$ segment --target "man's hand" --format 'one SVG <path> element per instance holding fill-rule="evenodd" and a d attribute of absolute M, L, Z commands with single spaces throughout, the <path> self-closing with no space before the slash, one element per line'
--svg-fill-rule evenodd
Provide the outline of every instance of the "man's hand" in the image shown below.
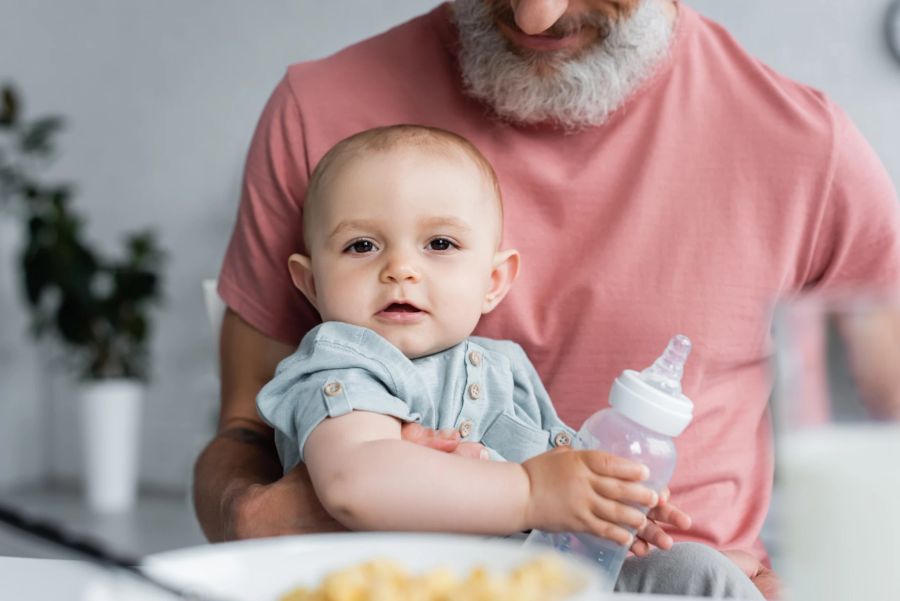
<path fill-rule="evenodd" d="M 691 527 L 691 520 L 690 516 L 669 502 L 670 490 L 666 488 L 661 491 L 658 504 L 650 509 L 647 515 L 648 520 L 645 526 L 637 531 L 635 540 L 630 550 L 637 556 L 642 557 L 647 555 L 653 546 L 664 550 L 669 550 L 674 543 L 673 539 L 664 531 L 663 526 L 670 526 L 680 530 L 685 530 Z"/>
<path fill-rule="evenodd" d="M 488 459 L 490 455 L 482 444 L 470 442 L 463 442 L 458 431 L 454 429 L 433 430 L 416 423 L 409 422 L 404 424 L 401 429 L 401 439 L 441 451 L 453 453 L 472 458 Z"/>
<path fill-rule="evenodd" d="M 305 465 L 300 464 L 272 484 L 253 484 L 237 489 L 227 490 L 223 501 L 224 535 L 226 540 L 244 539 L 284 535 L 342 531 L 346 529 L 326 512 L 317 498 Z"/>
<path fill-rule="evenodd" d="M 777 600 L 782 598 L 783 589 L 782 584 L 775 572 L 765 566 L 754 556 L 746 551 L 736 550 L 722 552 L 728 557 L 746 574 L 767 600 Z"/>
<path fill-rule="evenodd" d="M 528 460 L 522 464 L 528 476 L 530 487 L 529 500 L 525 517 L 526 526 L 556 532 L 586 532 L 625 545 L 631 545 L 634 539 L 626 528 L 641 529 L 647 522 L 645 515 L 632 505 L 652 507 L 658 503 L 658 494 L 640 483 L 648 475 L 646 466 L 600 451 L 572 450 L 566 447 L 558 447 Z"/>

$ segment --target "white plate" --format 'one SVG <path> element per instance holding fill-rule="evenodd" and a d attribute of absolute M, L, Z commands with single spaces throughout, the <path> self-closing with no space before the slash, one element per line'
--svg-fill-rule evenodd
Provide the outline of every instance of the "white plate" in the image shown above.
<path fill-rule="evenodd" d="M 550 550 L 539 547 L 524 547 L 521 541 L 454 535 L 379 533 L 345 533 L 286 537 L 201 546 L 149 556 L 143 564 L 147 572 L 170 583 L 220 596 L 225 600 L 242 601 L 275 601 L 286 592 L 298 586 L 317 586 L 326 573 L 374 558 L 391 558 L 415 574 L 440 566 L 452 568 L 463 578 L 476 565 L 498 572 L 504 572 Z M 160 601 L 171 599 L 126 577 L 105 576 L 92 583 L 85 598 L 89 601 L 109 601 L 125 599 L 137 601 Z M 559 555 L 575 577 L 583 581 L 586 586 L 570 601 L 597 601 L 603 598 L 601 574 L 585 559 L 564 555 Z"/>

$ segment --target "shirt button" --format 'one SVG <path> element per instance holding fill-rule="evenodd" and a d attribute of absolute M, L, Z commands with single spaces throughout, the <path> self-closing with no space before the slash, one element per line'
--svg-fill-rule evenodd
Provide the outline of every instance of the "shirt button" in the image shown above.
<path fill-rule="evenodd" d="M 458 429 L 461 437 L 466 438 L 471 434 L 473 426 L 473 422 L 470 420 L 464 420 L 460 425 Z"/>
<path fill-rule="evenodd" d="M 472 350 L 468 354 L 468 358 L 471 364 L 476 367 L 480 367 L 482 360 L 482 356 L 480 352 Z"/>
<path fill-rule="evenodd" d="M 468 388 L 468 394 L 471 399 L 475 400 L 479 399 L 481 395 L 480 386 L 478 383 L 472 383 Z"/>
<path fill-rule="evenodd" d="M 342 387 L 341 382 L 333 381 L 326 384 L 323 389 L 326 396 L 333 397 L 339 395 L 342 391 Z"/>
<path fill-rule="evenodd" d="M 556 446 L 569 446 L 571 443 L 571 438 L 568 434 L 564 432 L 560 432 L 555 436 L 554 441 Z"/>

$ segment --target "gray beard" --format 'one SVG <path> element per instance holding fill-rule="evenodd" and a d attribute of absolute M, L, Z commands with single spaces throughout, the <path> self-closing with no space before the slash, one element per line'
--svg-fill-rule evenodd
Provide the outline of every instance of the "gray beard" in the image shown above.
<path fill-rule="evenodd" d="M 608 36 L 580 54 L 568 57 L 556 57 L 531 53 L 518 54 L 511 49 L 509 43 L 498 29 L 485 0 L 456 0 L 453 4 L 455 21 L 459 32 L 460 48 L 459 59 L 466 93 L 488 104 L 501 119 L 524 124 L 551 123 L 571 132 L 603 124 L 641 84 L 650 78 L 669 51 L 672 29 L 663 4 L 654 0 L 643 0 L 629 17 L 608 23 Z"/>

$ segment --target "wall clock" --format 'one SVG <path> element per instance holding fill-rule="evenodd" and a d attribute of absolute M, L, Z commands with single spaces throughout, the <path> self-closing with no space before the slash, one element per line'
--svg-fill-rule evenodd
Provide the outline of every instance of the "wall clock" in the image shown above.
<path fill-rule="evenodd" d="M 887 40 L 890 48 L 895 58 L 900 62 L 900 0 L 894 0 L 888 8 L 886 26 Z"/>

